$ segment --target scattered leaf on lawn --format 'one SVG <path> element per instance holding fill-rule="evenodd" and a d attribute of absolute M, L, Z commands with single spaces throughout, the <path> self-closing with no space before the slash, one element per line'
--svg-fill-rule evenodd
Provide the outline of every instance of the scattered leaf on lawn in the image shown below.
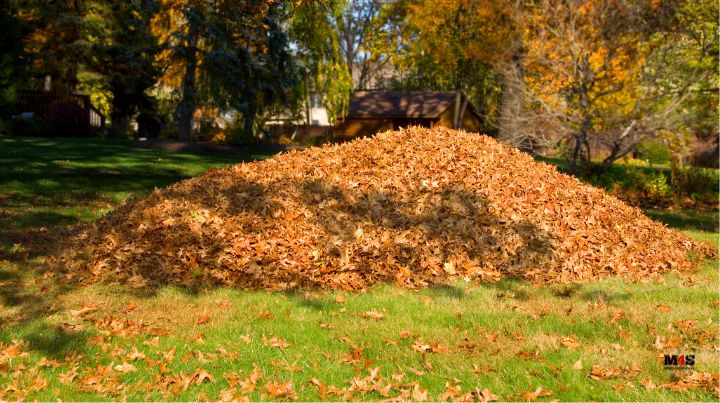
<path fill-rule="evenodd" d="M 129 372 L 133 372 L 137 371 L 137 368 L 133 365 L 127 362 L 123 362 L 122 364 L 116 365 L 112 368 L 116 371 L 125 373 Z"/>
<path fill-rule="evenodd" d="M 283 349 L 288 347 L 291 345 L 283 339 L 278 337 L 274 336 L 268 339 L 264 336 L 263 335 L 262 342 L 263 344 L 270 347 L 274 347 Z"/>
<path fill-rule="evenodd" d="M 265 386 L 265 390 L 268 394 L 268 395 L 274 399 L 282 399 L 293 400 L 297 399 L 298 395 L 294 390 L 294 386 L 292 381 L 282 383 L 272 381 L 274 382 L 268 382 Z"/>
<path fill-rule="evenodd" d="M 75 310 L 70 310 L 71 315 L 74 316 L 81 316 L 91 312 L 97 311 L 99 309 L 97 305 L 93 304 L 91 305 L 84 305 L 81 309 Z"/>
<path fill-rule="evenodd" d="M 368 318 L 376 320 L 380 320 L 384 318 L 384 314 L 374 311 L 370 310 L 372 311 L 366 311 L 361 314 L 361 317 L 366 318 Z"/>
<path fill-rule="evenodd" d="M 207 323 L 211 320 L 210 319 L 209 315 L 205 315 L 198 317 L 196 320 L 196 324 L 198 325 L 202 325 Z"/>

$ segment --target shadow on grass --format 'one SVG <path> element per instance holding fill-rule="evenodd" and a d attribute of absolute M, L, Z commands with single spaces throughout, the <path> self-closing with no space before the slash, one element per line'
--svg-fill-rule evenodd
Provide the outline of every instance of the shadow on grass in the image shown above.
<path fill-rule="evenodd" d="M 718 221 L 718 212 L 705 212 L 689 211 L 685 210 L 681 211 L 663 210 L 645 210 L 646 215 L 656 221 L 662 222 L 671 228 L 682 230 L 688 230 L 720 233 L 720 227 Z"/>
<path fill-rule="evenodd" d="M 429 293 L 437 296 L 459 300 L 465 299 L 466 295 L 464 290 L 456 286 L 448 284 L 436 284 L 428 289 Z"/>
<path fill-rule="evenodd" d="M 7 339 L 15 332 L 33 331 L 23 337 L 31 342 L 33 349 L 61 354 L 70 347 L 84 343 L 85 332 L 70 334 L 56 327 L 47 324 L 46 318 L 62 301 L 62 297 L 79 286 L 49 276 L 43 259 L 57 251 L 62 238 L 72 233 L 76 229 L 61 227 L 93 218 L 100 212 L 115 205 L 129 195 L 146 193 L 157 187 L 163 187 L 198 174 L 212 167 L 247 161 L 269 151 L 249 148 L 233 155 L 194 155 L 133 148 L 128 141 L 100 139 L 26 138 L 0 137 L 0 250 L 0 303 L 3 309 L 0 319 L 0 339 Z M 151 296 L 156 293 L 152 290 L 143 296 Z M 130 290 L 139 295 L 140 290 Z"/>

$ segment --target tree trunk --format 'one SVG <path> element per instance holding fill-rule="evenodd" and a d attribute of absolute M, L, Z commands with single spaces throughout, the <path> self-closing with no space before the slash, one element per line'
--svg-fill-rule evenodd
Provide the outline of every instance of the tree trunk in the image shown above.
<path fill-rule="evenodd" d="M 507 142 L 513 145 L 521 145 L 523 138 L 523 125 L 522 121 L 524 110 L 524 88 L 522 68 L 522 63 L 524 55 L 521 44 L 516 44 L 517 49 L 510 62 L 505 66 L 501 72 L 503 79 L 499 123 L 499 132 L 498 136 L 499 140 Z"/>
<path fill-rule="evenodd" d="M 119 137 L 125 137 L 130 129 L 130 116 L 126 113 L 114 110 L 111 114 L 112 124 L 111 129 L 113 134 Z"/>
<path fill-rule="evenodd" d="M 189 22 L 188 45 L 186 49 L 186 60 L 185 71 L 182 83 L 182 98 L 176 110 L 178 135 L 178 139 L 182 141 L 189 141 L 191 138 L 193 115 L 196 108 L 196 91 L 197 57 L 197 41 L 199 33 L 199 21 L 195 18 L 191 18 Z"/>

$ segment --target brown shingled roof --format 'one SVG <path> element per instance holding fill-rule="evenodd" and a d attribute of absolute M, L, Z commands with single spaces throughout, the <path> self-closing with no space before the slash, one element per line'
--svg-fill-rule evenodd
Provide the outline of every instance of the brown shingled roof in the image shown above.
<path fill-rule="evenodd" d="M 388 117 L 411 118 L 436 118 L 452 105 L 456 97 L 456 92 L 446 91 L 406 91 L 402 92 L 382 91 L 361 91 L 353 94 L 350 99 L 349 112 L 347 117 Z"/>

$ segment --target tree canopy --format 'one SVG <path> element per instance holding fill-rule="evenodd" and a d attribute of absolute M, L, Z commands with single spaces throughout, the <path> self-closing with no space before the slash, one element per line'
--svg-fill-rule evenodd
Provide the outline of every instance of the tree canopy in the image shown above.
<path fill-rule="evenodd" d="M 128 135 L 131 121 L 141 114 L 165 114 L 179 139 L 190 139 L 198 118 L 211 116 L 231 120 L 240 133 L 251 136 L 262 134 L 265 120 L 282 114 L 303 122 L 312 95 L 325 107 L 331 124 L 346 115 L 351 92 L 360 89 L 435 90 L 464 92 L 483 119 L 486 131 L 507 142 L 536 151 L 551 148 L 564 150 L 574 167 L 588 167 L 599 146 L 606 150 L 602 163 L 608 165 L 630 153 L 644 140 L 653 137 L 682 150 L 691 136 L 709 138 L 717 134 L 718 76 L 718 4 L 707 0 L 542 0 L 538 1 L 400 0 L 389 2 L 374 0 L 212 0 L 45 1 L 35 0 L 4 0 L 0 19 L 7 28 L 0 38 L 0 103 L 12 104 L 17 89 L 40 89 L 88 93 L 97 108 L 107 114 L 115 135 Z"/>

